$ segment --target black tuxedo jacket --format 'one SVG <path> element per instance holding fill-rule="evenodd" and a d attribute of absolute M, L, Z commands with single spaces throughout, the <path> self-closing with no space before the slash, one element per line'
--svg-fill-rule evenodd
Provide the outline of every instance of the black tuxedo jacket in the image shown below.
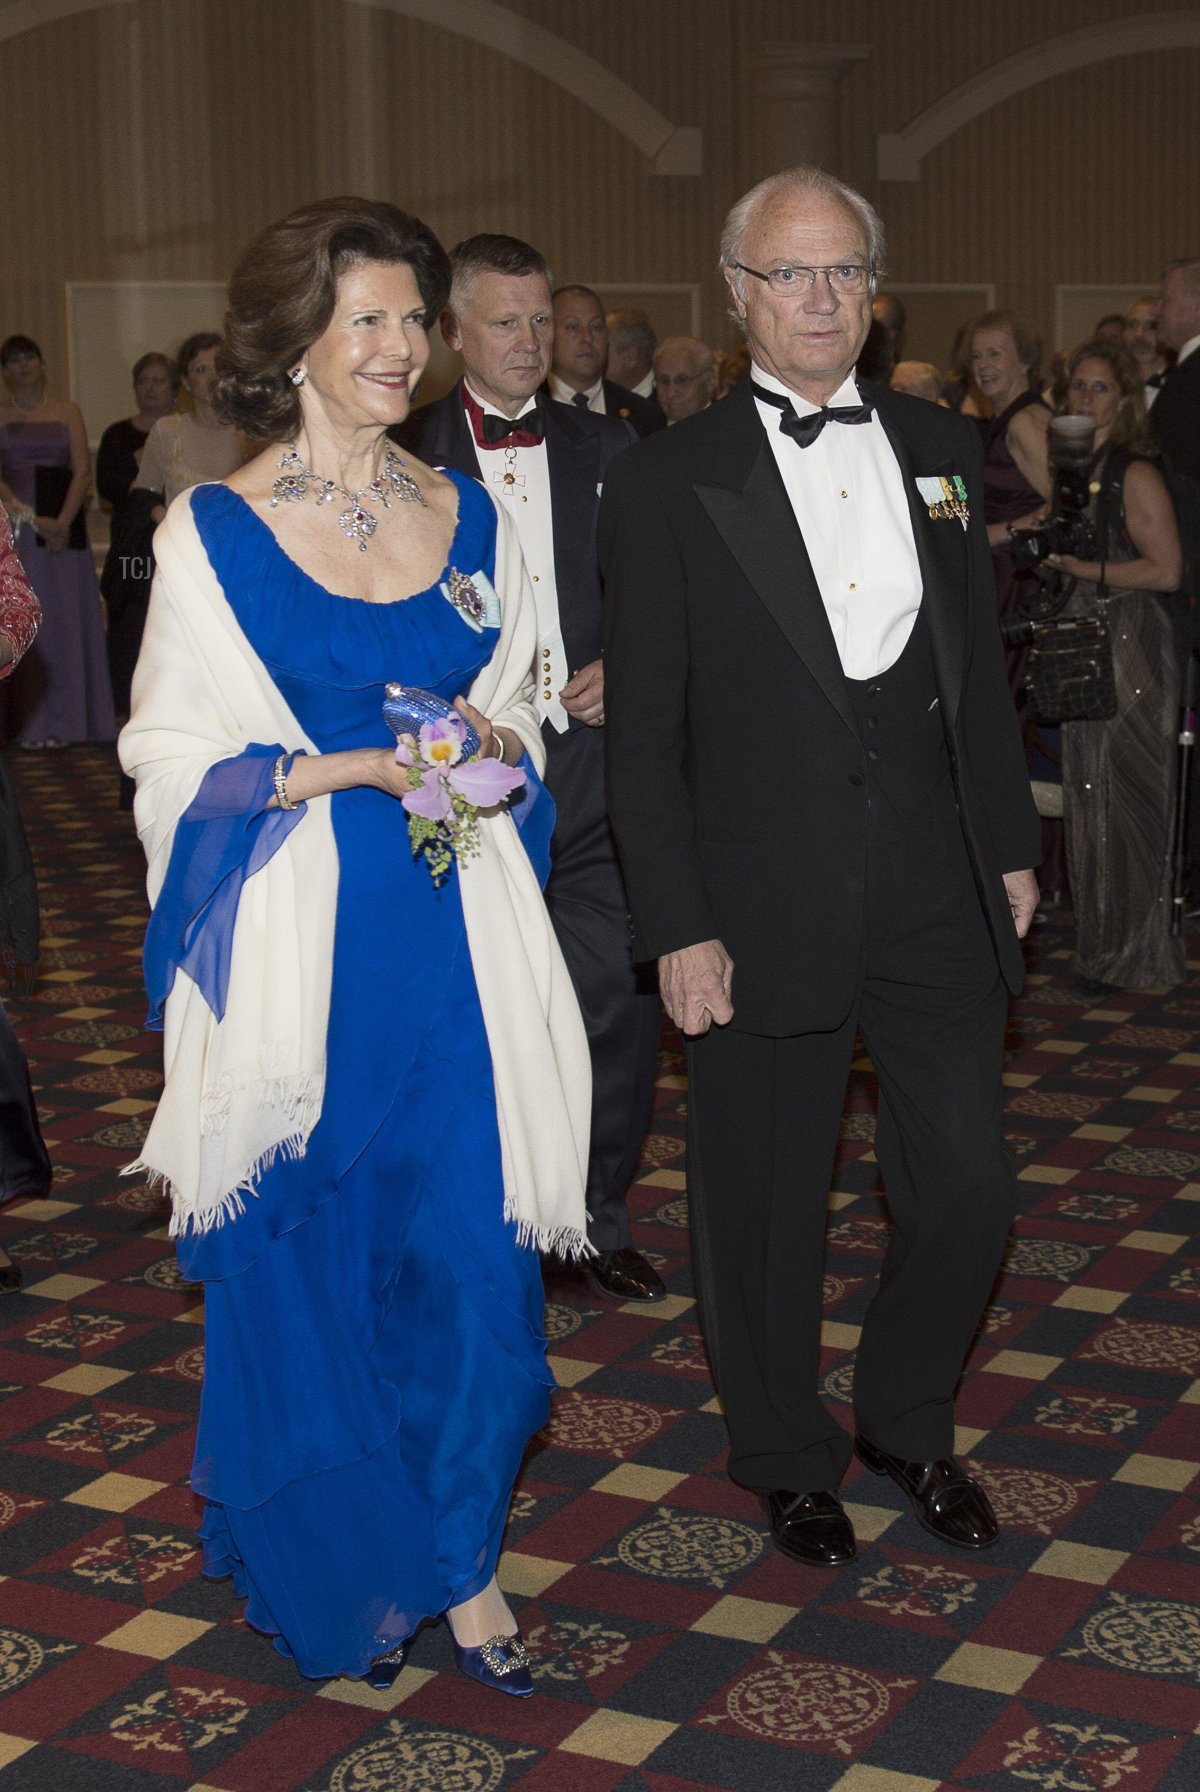
<path fill-rule="evenodd" d="M 606 597 L 606 702 L 609 808 L 625 875 L 639 956 L 651 957 L 714 937 L 734 957 L 734 1028 L 773 1036 L 833 1028 L 845 1020 L 856 991 L 863 933 L 868 788 L 865 759 L 837 650 L 799 527 L 746 380 L 726 399 L 629 451 L 612 469 L 601 504 L 599 542 Z M 1000 875 L 1039 862 L 1040 836 L 1013 704 L 1006 684 L 983 511 L 981 442 L 974 424 L 924 401 L 868 386 L 903 472 L 921 570 L 939 700 L 965 841 L 1003 976 L 1014 992 L 1023 981 L 1023 962 Z M 931 520 L 914 480 L 940 474 L 963 476 L 970 496 L 970 522 Z"/>
<path fill-rule="evenodd" d="M 1200 350 L 1194 350 L 1184 362 L 1169 372 L 1149 413 L 1151 431 L 1159 442 L 1170 469 L 1200 482 Z"/>
<path fill-rule="evenodd" d="M 666 427 L 666 417 L 656 399 L 646 398 L 606 378 L 602 382 L 607 415 L 618 418 L 629 423 L 639 437 L 644 437 Z"/>
<path fill-rule="evenodd" d="M 559 613 L 567 662 L 572 674 L 600 656 L 602 641 L 602 605 L 595 544 L 595 528 L 598 498 L 610 461 L 632 442 L 627 427 L 616 419 L 559 405 L 543 395 L 540 401 L 545 415 L 551 497 L 555 576 Z M 447 395 L 414 413 L 403 428 L 402 442 L 431 465 L 449 467 L 483 482 L 463 403 L 461 381 Z M 497 469 L 502 468 L 503 452 L 494 450 Z M 571 729 L 583 726 L 571 717 Z"/>

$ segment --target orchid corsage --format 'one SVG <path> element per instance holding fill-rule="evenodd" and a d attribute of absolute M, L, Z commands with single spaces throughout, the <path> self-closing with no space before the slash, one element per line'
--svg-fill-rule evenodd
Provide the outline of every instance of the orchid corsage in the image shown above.
<path fill-rule="evenodd" d="M 525 772 L 494 758 L 463 758 L 463 749 L 468 737 L 466 723 L 455 713 L 444 718 L 422 724 L 416 737 L 409 734 L 399 737 L 395 751 L 396 762 L 407 768 L 409 789 L 400 799 L 408 815 L 409 838 L 415 856 L 423 856 L 436 887 L 448 877 L 453 861 L 466 859 L 479 851 L 478 811 L 500 804 L 527 781 Z"/>

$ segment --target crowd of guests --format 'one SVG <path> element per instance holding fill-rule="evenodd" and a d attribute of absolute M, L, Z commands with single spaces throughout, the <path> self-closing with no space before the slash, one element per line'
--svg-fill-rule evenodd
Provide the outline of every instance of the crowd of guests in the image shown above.
<path fill-rule="evenodd" d="M 134 366 L 135 411 L 104 431 L 95 483 L 113 518 L 102 609 L 83 520 L 92 472 L 79 409 L 51 396 L 38 344 L 17 335 L 1 344 L 0 495 L 44 620 L 10 698 L 9 735 L 29 747 L 108 739 L 131 707 L 120 748 L 149 862 L 148 993 L 167 1037 L 166 1088 L 136 1167 L 169 1187 L 183 1274 L 206 1285 L 207 1379 L 192 1484 L 205 1500 L 205 1570 L 233 1576 L 251 1622 L 312 1677 L 350 1673 L 390 1686 L 420 1625 L 445 1616 L 463 1673 L 509 1695 L 532 1692 L 529 1663 L 495 1570 L 520 1453 L 549 1410 L 538 1247 L 575 1258 L 602 1297 L 654 1303 L 666 1293 L 654 1263 L 632 1243 L 625 1200 L 650 1114 L 660 1007 L 639 961 L 686 956 L 654 941 L 616 854 L 605 784 L 606 662 L 596 497 L 613 468 L 602 537 L 628 744 L 663 690 L 661 757 L 610 751 L 644 917 L 676 901 L 693 857 L 733 851 L 728 805 L 669 862 L 670 815 L 640 849 L 644 820 L 677 787 L 682 812 L 729 756 L 695 731 L 704 700 L 727 693 L 731 625 L 704 529 L 715 520 L 737 575 L 754 586 L 762 542 L 723 502 L 747 442 L 775 478 L 759 499 L 785 561 L 795 546 L 778 517 L 802 512 L 831 466 L 878 492 L 903 490 L 896 440 L 933 441 L 984 466 L 970 552 L 993 563 L 1001 620 L 1025 621 L 1045 593 L 1013 548 L 1054 514 L 1053 412 L 1091 420 L 1087 552 L 1045 554 L 1067 617 L 1103 612 L 1114 644 L 1116 716 L 1046 728 L 1023 714 L 1031 778 L 1055 785 L 1078 924 L 1076 976 L 1087 994 L 1180 981 L 1183 947 L 1169 927 L 1185 580 L 1176 485 L 1197 440 L 1200 262 L 1173 265 L 1161 290 L 1063 357 L 1047 385 L 1035 332 L 1003 309 L 964 324 L 949 373 L 904 357 L 904 304 L 873 287 L 878 220 L 862 198 L 815 171 L 793 171 L 733 208 L 721 256 L 749 345 L 724 355 L 574 283 L 557 286 L 536 247 L 486 232 L 445 251 L 421 221 L 381 202 L 337 200 L 308 205 L 263 233 L 234 270 L 224 337 L 204 333 Z M 817 1416 L 808 1480 L 783 1477 L 764 1372 L 795 1296 L 780 1283 L 764 1325 L 745 1289 L 791 1253 L 818 1273 L 821 1244 L 767 1211 L 809 1147 L 781 1093 L 799 1079 L 832 1142 L 856 1022 L 845 1013 L 730 1031 L 733 960 L 719 947 L 710 986 L 683 963 L 663 996 L 689 1035 L 715 1032 L 694 1067 L 696 1106 L 774 1104 L 754 1137 L 707 1123 L 710 1185 L 751 1183 L 764 1211 L 710 1207 L 705 1323 L 725 1312 L 723 1401 L 781 1550 L 819 1567 L 851 1559 L 854 1533 L 834 1493 L 849 1443 Z M 995 1032 L 1037 897 L 1026 847 L 1036 830 L 990 611 L 973 620 L 972 721 L 1012 848 L 996 867 L 963 856 L 936 688 L 932 611 L 977 578 L 929 579 L 907 519 L 890 500 L 881 528 L 895 609 L 869 640 L 847 604 L 838 685 L 863 731 L 916 712 L 933 722 L 894 730 L 916 800 L 872 839 L 887 873 L 870 899 L 889 953 L 892 865 L 954 843 L 946 944 L 964 949 L 963 1026 Z M 898 1016 L 872 1010 L 891 1094 L 879 1152 L 957 1190 L 975 1175 L 988 1216 L 966 1215 L 978 1259 L 925 1363 L 930 1386 L 954 1382 L 1009 1223 L 1009 1166 L 982 1188 L 999 1137 L 999 1080 L 973 1046 L 944 1063 L 949 1017 Z M 912 1392 L 881 1320 L 861 1388 L 874 1390 L 858 1453 L 905 1488 L 925 1529 L 960 1548 L 985 1548 L 998 1534 L 986 1496 L 933 1441 L 905 1452 L 883 1435 Z M 765 360 L 792 281 L 846 326 L 814 411 L 798 416 L 784 333 Z M 971 1082 L 972 1132 L 916 1140 L 930 1069 Z M 797 221 L 829 242 L 828 267 L 753 265 L 754 241 Z M 929 1315 L 931 1266 L 917 1248 L 887 1271 L 893 1326 L 916 1335 L 900 1295 Z M 420 411 L 412 403 L 436 320 L 464 370 L 451 393 Z M 495 781 L 471 824 L 438 783 L 471 754 Z M 788 927 L 787 952 L 825 955 L 800 977 L 800 1007 L 839 963 L 814 927 Z M 826 739 L 830 708 L 789 675 L 787 698 L 810 745 Z M 839 733 L 817 767 L 841 818 L 867 779 L 836 768 Z M 649 611 L 676 582 L 698 596 L 694 636 Z M 848 550 L 814 515 L 811 548 L 824 573 Z M 929 506 L 942 528 L 970 522 L 961 490 Z M 768 1018 L 782 999 L 773 973 L 743 986 Z M 691 650 L 705 661 L 696 716 L 682 700 Z M 814 861 L 795 869 L 821 915 L 828 883 Z M 1010 697 L 1026 713 L 1022 642 L 1007 663 Z M 679 477 L 691 450 L 728 483 Z M 788 1051 L 809 1030 L 823 1039 L 820 1065 Z M 740 867 L 726 908 L 736 930 L 747 881 Z M 949 1435 L 944 1386 L 925 1438 Z M 986 880 L 995 911 L 960 922 Z M 738 1297 L 712 1288 L 743 1257 Z M 892 628 L 913 646 L 876 653 Z"/>

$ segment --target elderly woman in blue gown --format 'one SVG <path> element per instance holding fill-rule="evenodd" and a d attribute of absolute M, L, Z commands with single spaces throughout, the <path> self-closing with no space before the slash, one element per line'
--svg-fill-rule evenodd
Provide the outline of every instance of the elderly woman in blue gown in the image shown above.
<path fill-rule="evenodd" d="M 231 423 L 274 445 L 239 472 L 180 494 L 156 536 L 157 573 L 122 751 L 149 864 L 148 990 L 165 1032 L 166 1087 L 137 1168 L 169 1185 L 181 1270 L 205 1284 L 206 1370 L 192 1484 L 203 1497 L 206 1572 L 233 1575 L 249 1619 L 309 1676 L 358 1675 L 389 1685 L 418 1625 L 446 1614 L 461 1669 L 506 1693 L 532 1690 L 518 1629 L 494 1575 L 520 1455 L 549 1412 L 538 1247 L 582 1251 L 589 1086 L 583 1027 L 540 895 L 550 829 L 531 674 L 537 624 L 515 536 L 482 486 L 398 456 L 385 432 L 405 417 L 428 352 L 425 329 L 447 296 L 448 259 L 426 226 L 392 206 L 359 199 L 310 204 L 267 230 L 243 257 L 231 284 L 219 402 Z M 410 779 L 381 716 L 390 682 L 434 693 L 477 730 L 480 752 L 527 773 L 512 805 L 479 810 L 478 849 L 437 882 L 409 836 Z"/>

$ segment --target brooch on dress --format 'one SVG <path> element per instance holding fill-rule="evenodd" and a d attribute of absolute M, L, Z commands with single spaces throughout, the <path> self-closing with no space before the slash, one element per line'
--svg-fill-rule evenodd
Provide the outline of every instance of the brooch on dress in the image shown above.
<path fill-rule="evenodd" d="M 487 575 L 481 571 L 468 575 L 451 566 L 446 578 L 439 586 L 440 591 L 468 625 L 479 633 L 486 627 L 499 627 L 501 622 L 500 599 Z"/>

